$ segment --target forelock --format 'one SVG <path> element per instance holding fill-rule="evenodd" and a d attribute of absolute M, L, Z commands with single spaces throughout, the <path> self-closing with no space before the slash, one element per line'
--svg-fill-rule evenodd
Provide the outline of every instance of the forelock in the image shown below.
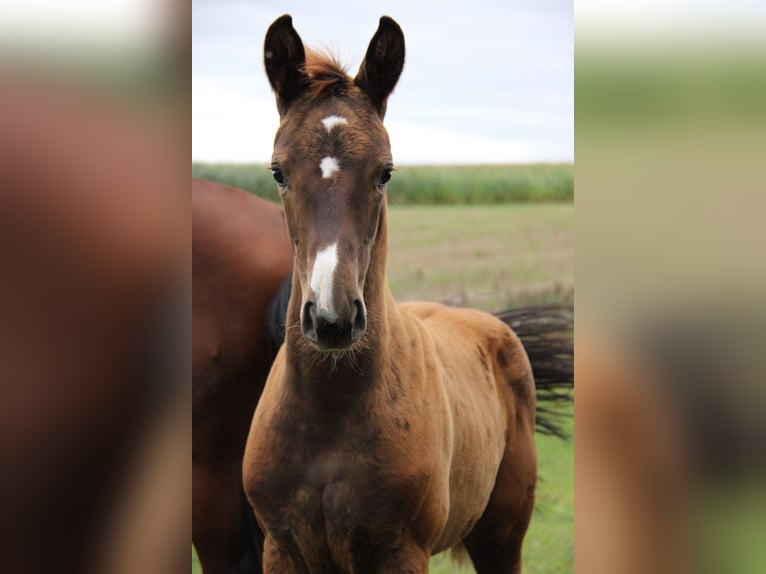
<path fill-rule="evenodd" d="M 309 80 L 308 93 L 312 99 L 321 99 L 333 95 L 343 96 L 358 88 L 343 66 L 334 55 L 310 49 L 306 49 L 306 59 L 303 70 Z"/>

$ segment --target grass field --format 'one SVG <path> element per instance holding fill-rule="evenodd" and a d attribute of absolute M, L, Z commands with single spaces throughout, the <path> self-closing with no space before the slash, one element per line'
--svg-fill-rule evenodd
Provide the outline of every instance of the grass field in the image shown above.
<path fill-rule="evenodd" d="M 510 203 L 572 202 L 574 195 L 574 169 L 572 164 L 531 164 L 527 165 L 417 166 L 404 166 L 396 170 L 388 189 L 388 199 L 390 205 L 409 204 L 431 205 L 438 204 L 487 204 Z M 193 176 L 217 181 L 245 189 L 263 197 L 278 201 L 276 190 L 271 174 L 266 165 L 248 164 L 214 164 L 194 163 L 192 167 Z"/>
<path fill-rule="evenodd" d="M 571 301 L 574 296 L 574 239 L 573 224 L 574 206 L 570 203 L 537 204 L 410 206 L 394 206 L 389 209 L 389 284 L 398 300 L 446 300 L 453 303 L 494 311 L 536 302 Z M 540 479 L 534 516 L 524 546 L 524 571 L 529 574 L 560 574 L 573 572 L 573 525 L 573 443 L 537 435 Z M 469 566 L 461 569 L 452 563 L 447 555 L 433 557 L 431 564 L 431 574 L 452 574 L 474 572 Z M 192 557 L 192 573 L 200 572 L 196 557 Z M 572 433 L 573 420 L 566 420 L 564 427 Z"/>
<path fill-rule="evenodd" d="M 506 204 L 487 206 L 396 206 L 389 209 L 389 251 L 388 272 L 389 284 L 397 300 L 436 300 L 493 311 L 534 303 L 572 300 L 574 292 L 574 208 L 572 204 Z"/>

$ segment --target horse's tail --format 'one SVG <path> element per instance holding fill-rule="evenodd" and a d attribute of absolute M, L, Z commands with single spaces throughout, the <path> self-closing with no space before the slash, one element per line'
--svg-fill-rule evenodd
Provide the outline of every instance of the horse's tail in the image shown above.
<path fill-rule="evenodd" d="M 573 305 L 551 304 L 531 306 L 499 312 L 495 315 L 512 328 L 522 342 L 530 361 L 535 380 L 537 400 L 536 427 L 538 432 L 563 438 L 567 436 L 560 422 L 562 417 L 567 416 L 563 409 L 573 401 L 572 393 L 574 381 Z"/>

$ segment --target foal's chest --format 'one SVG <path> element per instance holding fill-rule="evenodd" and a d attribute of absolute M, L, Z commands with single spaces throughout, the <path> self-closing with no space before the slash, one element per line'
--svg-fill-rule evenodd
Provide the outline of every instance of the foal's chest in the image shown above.
<path fill-rule="evenodd" d="M 361 455 L 324 454 L 305 464 L 301 472 L 294 472 L 295 479 L 289 485 L 285 482 L 281 492 L 272 492 L 270 504 L 263 506 L 259 515 L 269 533 L 280 547 L 292 554 L 298 554 L 307 565 L 314 565 L 318 571 L 330 564 L 352 564 L 356 557 L 366 555 L 377 547 L 397 544 L 402 522 L 415 506 L 412 502 L 420 496 L 408 495 L 409 489 L 405 484 L 396 484 L 386 479 L 375 463 Z"/>
<path fill-rule="evenodd" d="M 277 545 L 289 554 L 300 557 L 311 571 L 333 571 L 330 565 L 354 565 L 358 559 L 399 545 L 404 526 L 417 514 L 427 490 L 429 473 L 405 471 L 395 466 L 397 458 L 383 453 L 388 451 L 371 421 L 365 429 L 338 435 L 335 440 L 301 433 L 301 441 L 293 436 L 286 456 L 260 469 L 257 481 L 250 490 L 259 519 Z"/>

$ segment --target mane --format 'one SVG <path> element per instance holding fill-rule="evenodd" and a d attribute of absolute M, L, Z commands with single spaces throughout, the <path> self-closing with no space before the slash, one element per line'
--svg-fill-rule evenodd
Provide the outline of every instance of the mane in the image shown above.
<path fill-rule="evenodd" d="M 319 99 L 333 94 L 342 95 L 354 86 L 354 80 L 349 76 L 345 67 L 338 61 L 337 57 L 331 54 L 311 49 L 306 49 L 306 58 L 303 70 L 309 79 L 308 91 L 312 98 Z"/>

